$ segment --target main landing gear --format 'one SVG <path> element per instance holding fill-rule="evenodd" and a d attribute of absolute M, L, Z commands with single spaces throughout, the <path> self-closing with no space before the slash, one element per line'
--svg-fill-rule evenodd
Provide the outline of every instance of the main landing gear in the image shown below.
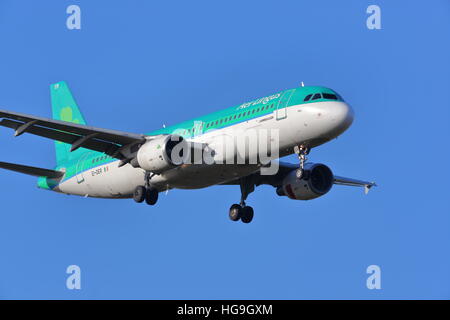
<path fill-rule="evenodd" d="M 254 211 L 252 207 L 245 205 L 245 201 L 250 193 L 254 191 L 255 186 L 250 177 L 245 177 L 240 180 L 241 198 L 240 204 L 234 204 L 230 207 L 229 212 L 229 218 L 233 221 L 237 221 L 241 220 L 244 223 L 250 223 L 253 219 L 254 215 Z"/>
<path fill-rule="evenodd" d="M 296 175 L 297 179 L 301 179 L 303 177 L 304 171 L 304 165 L 307 160 L 307 157 L 306 157 L 309 153 L 310 152 L 310 148 L 305 146 L 305 145 L 294 146 L 294 151 L 297 155 L 299 159 L 300 163 L 300 167 L 296 170 Z"/>
<path fill-rule="evenodd" d="M 249 223 L 253 220 L 254 212 L 253 208 L 250 206 L 246 206 L 244 202 L 243 204 L 234 204 L 230 207 L 229 214 L 229 218 L 233 221 L 237 221 L 241 220 L 244 223 Z"/>
<path fill-rule="evenodd" d="M 150 185 L 150 180 L 153 175 L 149 174 L 151 173 L 146 173 L 145 176 L 145 186 L 137 186 L 134 191 L 133 198 L 135 202 L 140 203 L 142 203 L 145 199 L 145 202 L 149 205 L 155 205 L 157 202 L 159 193 L 158 190 Z"/>

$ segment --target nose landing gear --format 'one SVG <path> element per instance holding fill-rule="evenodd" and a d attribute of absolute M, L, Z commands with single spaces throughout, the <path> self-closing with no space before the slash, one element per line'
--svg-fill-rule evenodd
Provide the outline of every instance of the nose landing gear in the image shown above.
<path fill-rule="evenodd" d="M 307 160 L 307 157 L 306 157 L 309 153 L 310 152 L 310 148 L 304 145 L 294 146 L 294 151 L 298 156 L 300 162 L 300 166 L 296 171 L 296 175 L 297 179 L 301 179 L 303 177 L 304 169 L 304 165 Z"/>

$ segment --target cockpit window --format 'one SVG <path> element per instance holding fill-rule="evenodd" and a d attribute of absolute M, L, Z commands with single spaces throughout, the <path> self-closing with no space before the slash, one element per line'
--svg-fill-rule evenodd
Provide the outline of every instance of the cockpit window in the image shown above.
<path fill-rule="evenodd" d="M 326 93 L 322 93 L 323 98 L 325 99 L 338 100 L 338 97 L 334 94 Z"/>
<path fill-rule="evenodd" d="M 315 93 L 311 100 L 315 100 L 323 98 L 322 97 L 320 93 L 316 93 L 316 95 Z"/>
<path fill-rule="evenodd" d="M 310 95 L 307 95 L 304 99 L 305 102 L 310 100 L 312 96 L 312 94 L 308 94 Z"/>

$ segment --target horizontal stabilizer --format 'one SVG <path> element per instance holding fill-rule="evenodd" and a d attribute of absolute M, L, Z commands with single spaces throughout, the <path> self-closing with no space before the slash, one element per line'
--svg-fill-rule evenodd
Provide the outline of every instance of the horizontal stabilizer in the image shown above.
<path fill-rule="evenodd" d="M 56 179 L 62 177 L 64 174 L 64 172 L 47 169 L 40 168 L 28 166 L 16 164 L 4 162 L 0 162 L 0 168 L 1 168 L 17 172 L 34 176 L 38 177 L 42 176 Z"/>

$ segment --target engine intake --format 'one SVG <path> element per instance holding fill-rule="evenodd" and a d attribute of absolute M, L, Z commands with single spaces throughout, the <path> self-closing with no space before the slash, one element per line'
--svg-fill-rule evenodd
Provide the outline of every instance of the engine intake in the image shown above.
<path fill-rule="evenodd" d="M 287 195 L 290 199 L 299 200 L 310 200 L 321 196 L 330 191 L 334 181 L 334 176 L 330 168 L 323 164 L 306 163 L 304 169 L 303 177 L 299 180 L 296 176 L 296 170 L 292 171 L 283 179 L 282 187 L 277 190 L 278 195 L 282 196 Z"/>
<path fill-rule="evenodd" d="M 139 165 L 142 169 L 158 174 L 176 166 L 180 165 L 185 162 L 187 156 L 189 156 L 188 151 L 188 143 L 181 136 L 175 135 L 167 135 L 155 139 L 149 140 L 138 150 L 136 158 Z"/>

